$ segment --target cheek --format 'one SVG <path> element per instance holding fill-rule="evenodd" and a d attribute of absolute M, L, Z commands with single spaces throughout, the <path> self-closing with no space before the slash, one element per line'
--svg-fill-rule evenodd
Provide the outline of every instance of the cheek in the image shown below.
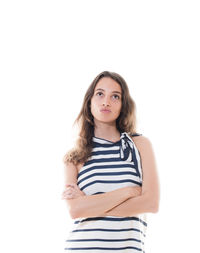
<path fill-rule="evenodd" d="M 91 108 L 92 106 L 94 110 L 96 106 L 97 107 L 100 103 L 100 99 L 93 98 L 92 100 L 91 98 Z"/>
<path fill-rule="evenodd" d="M 94 99 L 91 100 L 91 105 L 90 109 L 92 114 L 97 111 L 98 106 L 98 102 Z"/>
<path fill-rule="evenodd" d="M 116 111 L 115 109 L 116 113 L 119 113 L 120 112 L 122 107 L 122 103 L 121 102 L 115 105 Z"/>

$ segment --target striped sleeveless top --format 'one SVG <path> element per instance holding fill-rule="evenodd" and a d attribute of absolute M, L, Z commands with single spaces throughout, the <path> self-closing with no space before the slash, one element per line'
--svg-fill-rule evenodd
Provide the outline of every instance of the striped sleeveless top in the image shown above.
<path fill-rule="evenodd" d="M 91 155 L 79 171 L 77 178 L 77 184 L 81 190 L 87 195 L 99 194 L 128 186 L 142 186 L 142 171 L 140 155 L 138 150 L 131 137 L 125 132 L 120 133 L 120 140 L 116 142 L 112 142 L 107 140 L 93 136 L 93 147 Z M 96 217 L 78 218 L 74 219 L 73 227 L 69 234 L 65 244 L 64 252 L 97 253 L 104 253 L 113 252 L 116 250 L 120 253 L 128 253 L 145 252 L 144 241 L 145 241 L 147 224 L 146 213 L 126 217 L 112 216 Z M 142 135 L 137 133 L 131 136 L 134 136 Z"/>

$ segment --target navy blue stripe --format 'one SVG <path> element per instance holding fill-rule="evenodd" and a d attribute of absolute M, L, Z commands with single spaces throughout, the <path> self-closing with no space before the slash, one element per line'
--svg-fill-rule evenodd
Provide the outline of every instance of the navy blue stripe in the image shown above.
<path fill-rule="evenodd" d="M 71 233 L 78 232 L 86 232 L 97 231 L 112 232 L 116 232 L 131 231 L 135 231 L 140 233 L 145 237 L 147 236 L 139 229 L 134 228 L 120 229 L 107 229 L 97 228 L 95 229 L 77 229 L 70 231 Z"/>
<path fill-rule="evenodd" d="M 105 176 L 120 175 L 125 175 L 130 174 L 128 175 L 133 175 L 137 176 L 137 173 L 132 172 L 128 171 L 123 171 L 125 172 L 106 172 L 98 173 L 94 173 L 83 178 L 79 181 L 78 181 L 77 185 L 78 185 L 89 178 L 93 177 L 94 176 Z"/>
<path fill-rule="evenodd" d="M 77 176 L 77 179 L 82 175 L 89 171 L 96 169 L 103 169 L 118 168 L 134 168 L 135 170 L 135 165 L 133 164 L 116 164 L 112 165 L 114 164 L 103 165 L 99 163 L 99 165 L 93 166 L 89 168 L 85 169 L 84 170 L 79 172 Z M 94 161 L 93 162 L 94 164 Z"/>
<path fill-rule="evenodd" d="M 104 147 L 105 148 L 115 146 L 120 146 L 120 144 L 121 140 L 115 143 L 99 143 L 94 140 L 93 141 L 93 148 L 100 147 Z"/>
<path fill-rule="evenodd" d="M 97 192 L 95 193 L 91 194 L 94 195 L 105 193 L 106 192 Z"/>
<path fill-rule="evenodd" d="M 114 184 L 121 183 L 130 182 L 136 184 L 140 186 L 142 185 L 141 183 L 134 180 L 129 179 L 126 179 L 122 180 L 106 180 L 108 181 L 104 180 L 96 180 L 84 185 L 84 186 L 80 188 L 81 191 L 87 187 L 94 184 L 99 183 L 103 183 L 108 184 L 112 183 Z M 79 183 L 76 184 L 79 185 Z"/>
<path fill-rule="evenodd" d="M 119 154 L 119 150 L 101 150 L 97 151 L 93 151 L 92 150 L 91 155 L 103 155 L 106 154 L 104 155 L 109 154 L 110 155 L 115 154 Z"/>
<path fill-rule="evenodd" d="M 135 149 L 133 147 L 132 155 L 133 153 L 133 160 L 137 173 L 139 177 L 140 179 L 141 177 L 138 167 L 138 161 L 137 161 Z"/>
<path fill-rule="evenodd" d="M 94 238 L 96 239 L 78 239 L 66 240 L 66 242 L 79 242 L 94 241 L 100 241 L 109 242 L 128 241 L 136 241 L 140 243 L 144 244 L 144 242 L 140 240 L 134 238 L 118 239 L 98 239 Z"/>
<path fill-rule="evenodd" d="M 128 246 L 128 247 L 113 248 L 97 247 L 86 247 L 82 248 L 84 247 L 80 248 L 65 248 L 65 250 L 96 250 L 94 249 L 103 250 L 118 250 L 131 249 L 135 249 L 139 251 L 142 251 L 142 249 L 135 247 Z"/>
<path fill-rule="evenodd" d="M 137 217 L 88 217 L 88 218 L 80 220 L 75 220 L 74 223 L 75 224 L 84 222 L 94 220 L 102 220 L 117 221 L 135 220 L 136 220 L 140 222 L 144 225 L 147 226 L 147 223 L 141 219 Z"/>

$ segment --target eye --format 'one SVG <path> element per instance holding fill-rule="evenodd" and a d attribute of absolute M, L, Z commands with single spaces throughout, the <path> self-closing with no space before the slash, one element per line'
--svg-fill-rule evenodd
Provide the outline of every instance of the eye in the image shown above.
<path fill-rule="evenodd" d="M 96 95 L 100 94 L 104 94 L 101 92 L 97 92 Z"/>
<path fill-rule="evenodd" d="M 120 96 L 115 94 L 115 95 L 112 96 L 117 97 L 117 99 L 120 99 Z"/>

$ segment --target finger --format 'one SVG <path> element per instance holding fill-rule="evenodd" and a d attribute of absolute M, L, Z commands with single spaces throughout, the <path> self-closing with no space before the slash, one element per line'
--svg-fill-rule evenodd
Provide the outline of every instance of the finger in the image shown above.
<path fill-rule="evenodd" d="M 71 196 L 67 195 L 64 195 L 63 194 L 62 199 L 67 199 Z"/>
<path fill-rule="evenodd" d="M 74 190 L 72 188 L 68 188 L 64 191 L 66 192 L 70 192 Z"/>
<path fill-rule="evenodd" d="M 65 197 L 67 196 L 71 196 L 73 194 L 69 193 L 67 194 L 62 195 Z"/>
<path fill-rule="evenodd" d="M 72 192 L 70 189 L 63 192 L 64 195 Z"/>
<path fill-rule="evenodd" d="M 70 188 L 74 186 L 72 184 L 68 184 L 64 186 L 66 187 L 64 188 Z"/>
<path fill-rule="evenodd" d="M 65 190 L 74 190 L 77 189 L 73 186 L 67 186 Z"/>
<path fill-rule="evenodd" d="M 77 185 L 74 183 L 69 183 L 71 184 L 67 184 L 64 186 L 69 186 L 73 187 Z"/>
<path fill-rule="evenodd" d="M 67 197 L 63 197 L 63 199 L 72 199 L 72 197 L 70 196 L 65 196 Z"/>
<path fill-rule="evenodd" d="M 73 186 L 69 185 L 64 188 L 67 189 L 73 188 Z"/>

